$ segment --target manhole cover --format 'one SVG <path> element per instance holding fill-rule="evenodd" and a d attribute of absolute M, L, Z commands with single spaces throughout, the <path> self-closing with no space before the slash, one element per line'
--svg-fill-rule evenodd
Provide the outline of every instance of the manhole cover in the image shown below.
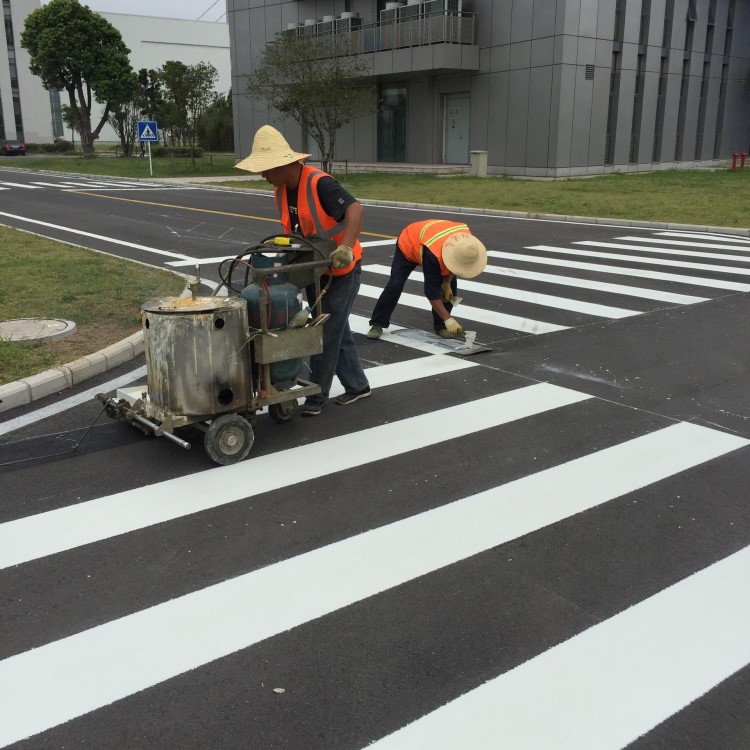
<path fill-rule="evenodd" d="M 75 333 L 77 329 L 76 324 L 72 321 L 60 319 L 25 318 L 0 322 L 0 340 L 4 340 L 17 343 L 28 344 L 65 337 Z"/>

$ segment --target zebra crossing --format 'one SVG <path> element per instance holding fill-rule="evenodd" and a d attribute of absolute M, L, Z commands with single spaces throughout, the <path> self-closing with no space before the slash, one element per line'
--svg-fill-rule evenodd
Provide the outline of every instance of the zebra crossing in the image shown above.
<path fill-rule="evenodd" d="M 750 240 L 744 238 L 668 231 L 655 231 L 645 236 L 622 235 L 610 241 L 582 240 L 563 245 L 532 245 L 515 250 L 493 250 L 490 243 L 488 267 L 476 280 L 459 280 L 460 294 L 467 300 L 456 309 L 456 317 L 471 328 L 479 324 L 480 335 L 489 340 L 508 334 L 548 334 L 592 322 L 613 321 L 632 317 L 666 307 L 698 304 L 726 293 L 750 291 L 750 285 L 745 279 L 750 273 Z M 410 309 L 425 309 L 426 305 L 421 289 L 421 275 L 418 268 L 408 281 L 395 315 L 395 322 L 405 325 L 417 320 Z M 359 295 L 367 300 L 377 299 L 390 269 L 387 265 L 368 261 L 365 241 L 364 281 Z"/>
<path fill-rule="evenodd" d="M 249 688 L 278 697 L 329 691 L 325 676 L 342 655 L 323 652 L 316 669 L 283 669 L 289 682 L 257 685 L 264 670 L 258 652 L 301 631 L 314 643 L 349 631 L 352 617 L 375 606 L 378 613 L 356 640 L 369 660 L 368 642 L 384 624 L 378 602 L 396 600 L 411 613 L 413 586 L 434 590 L 435 617 L 448 618 L 452 605 L 443 598 L 456 570 L 486 562 L 479 589 L 465 591 L 471 600 L 491 581 L 514 602 L 507 569 L 514 565 L 511 545 L 544 548 L 537 537 L 563 526 L 635 506 L 638 515 L 659 515 L 661 494 L 677 504 L 704 480 L 714 486 L 716 461 L 747 461 L 748 440 L 710 428 L 656 417 L 551 384 L 492 378 L 482 363 L 418 351 L 416 359 L 368 368 L 381 399 L 342 414 L 334 434 L 306 435 L 309 422 L 302 421 L 286 449 L 250 455 L 246 462 L 150 482 L 133 476 L 130 487 L 108 495 L 106 476 L 90 476 L 92 499 L 71 498 L 60 507 L 23 514 L 0 523 L 0 590 L 6 603 L 0 645 L 0 747 L 62 747 L 74 736 L 98 747 L 121 747 L 115 738 L 128 734 L 130 699 L 146 694 L 158 717 L 169 705 L 200 746 L 255 747 L 270 733 L 278 738 L 270 747 L 495 748 L 623 748 L 748 665 L 750 548 L 711 547 L 687 575 L 673 551 L 663 550 L 658 563 L 671 580 L 640 600 L 618 591 L 609 616 L 566 614 L 560 638 L 530 643 L 497 612 L 498 626 L 471 639 L 470 653 L 488 654 L 478 668 L 466 654 L 455 667 L 460 690 L 417 675 L 408 656 L 391 680 L 416 680 L 422 696 L 404 713 L 352 677 L 345 689 L 370 696 L 365 704 L 349 706 L 343 723 L 364 724 L 377 715 L 376 728 L 349 734 L 305 701 L 307 728 L 294 732 L 284 715 L 251 711 L 239 723 L 242 736 L 229 741 L 201 734 L 203 708 L 196 720 L 182 701 L 174 708 L 175 684 L 195 683 L 202 696 L 215 687 L 233 703 Z M 258 548 L 182 536 L 182 524 L 223 525 L 227 518 L 249 524 Z M 201 571 L 194 570 L 186 587 L 163 565 L 182 544 L 220 573 L 208 586 Z M 418 469 L 415 479 L 432 485 L 412 507 L 408 489 L 395 497 L 383 470 L 401 461 Z M 388 404 L 388 390 L 411 383 L 418 386 L 409 415 L 398 415 Z M 475 492 L 461 493 L 461 483 L 446 482 L 445 446 L 457 451 L 453 473 L 470 472 L 479 483 Z M 345 504 L 386 506 L 385 515 L 341 524 L 340 513 Z M 157 722 L 152 735 L 127 747 L 169 748 L 184 745 Z M 52 568 L 57 571 L 53 602 L 35 597 L 34 586 Z M 65 567 L 86 559 L 84 569 L 104 579 L 92 591 Z M 507 669 L 489 657 L 499 637 L 518 662 Z M 221 674 L 235 659 L 243 664 L 240 682 L 226 686 Z M 281 527 L 299 525 L 292 544 L 279 538 L 278 503 L 282 503 Z M 522 445 L 517 467 L 498 459 L 509 445 Z M 461 383 L 471 398 L 453 403 L 444 396 Z M 129 563 L 131 579 L 106 564 L 106 556 Z M 139 590 L 154 575 L 161 584 L 143 600 Z M 328 527 L 322 534 L 307 524 L 311 511 Z M 109 599 L 122 595 L 118 616 L 107 616 Z M 401 636 L 388 632 L 386 648 L 400 650 Z M 160 550 L 144 553 L 156 537 L 168 540 Z M 531 567 L 512 574 L 534 578 L 540 574 Z M 315 493 L 332 480 L 331 497 Z M 130 561 L 145 555 L 152 570 Z M 91 470 L 85 456 L 78 459 L 83 474 Z M 304 660 L 295 647 L 285 658 Z"/>
<path fill-rule="evenodd" d="M 502 372 L 475 358 L 450 357 L 437 346 L 396 335 L 402 326 L 423 324 L 427 312 L 416 273 L 387 333 L 364 351 L 375 396 L 352 407 L 327 407 L 320 419 L 261 426 L 250 459 L 228 467 L 209 467 L 165 441 L 122 440 L 120 422 L 98 426 L 94 449 L 75 457 L 74 473 L 86 479 L 61 491 L 56 485 L 62 465 L 7 469 L 0 477 L 0 747 L 54 748 L 83 743 L 99 748 L 249 747 L 322 748 L 597 750 L 627 747 L 676 716 L 695 711 L 710 728 L 705 696 L 750 666 L 750 527 L 743 481 L 750 439 L 615 403 L 585 392 Z M 644 267 L 637 250 L 649 238 L 624 238 L 638 266 L 617 266 L 594 246 L 575 244 L 591 262 L 532 248 L 494 255 L 481 281 L 460 283 L 469 304 L 458 307 L 458 319 L 477 323 L 486 339 L 497 329 L 549 334 L 590 320 L 626 320 L 664 306 L 699 304 L 734 289 L 703 282 L 738 283 L 731 278 L 712 278 L 685 259 L 680 276 Z M 15 420 L 11 431 L 0 430 L 0 453 L 28 452 L 43 430 Z M 388 267 L 367 263 L 359 307 L 371 304 Z M 732 259 L 750 244 L 711 239 Z M 359 335 L 369 329 L 362 308 L 350 324 Z M 664 232 L 656 239 L 693 241 L 691 235 Z M 738 736 L 750 728 L 740 712 L 734 719 Z M 635 270 L 651 274 L 648 286 L 638 286 Z M 172 461 L 190 462 L 190 470 L 170 471 Z M 557 260 L 559 272 L 538 269 Z M 680 736 L 670 748 L 689 746 Z"/>
<path fill-rule="evenodd" d="M 35 180 L 27 182 L 0 181 L 0 191 L 17 189 L 22 190 L 39 190 L 50 188 L 68 191 L 86 190 L 127 191 L 162 190 L 166 189 L 175 190 L 191 189 L 189 186 L 167 185 L 145 181 L 130 181 L 121 179 L 115 180 L 80 178 L 51 181 L 45 180 Z"/>

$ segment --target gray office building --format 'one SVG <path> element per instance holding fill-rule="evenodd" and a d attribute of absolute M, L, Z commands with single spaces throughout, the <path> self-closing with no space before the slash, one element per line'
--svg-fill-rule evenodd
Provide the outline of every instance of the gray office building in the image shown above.
<path fill-rule="evenodd" d="M 750 141 L 750 0 L 409 0 L 405 2 L 377 2 L 373 0 L 228 0 L 237 157 L 248 155 L 256 128 L 269 122 L 283 130 L 294 146 L 315 150 L 296 125 L 245 96 L 246 82 L 263 49 L 277 34 L 344 35 L 351 51 L 367 62 L 377 89 L 379 111 L 343 128 L 337 139 L 335 160 L 471 165 L 488 173 L 550 177 L 691 167 L 729 160 L 734 152 L 748 152 Z"/>

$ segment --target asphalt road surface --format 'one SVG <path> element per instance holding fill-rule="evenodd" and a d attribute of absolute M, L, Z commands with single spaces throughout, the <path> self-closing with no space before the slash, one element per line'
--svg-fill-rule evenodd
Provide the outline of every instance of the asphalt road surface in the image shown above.
<path fill-rule="evenodd" d="M 463 300 L 455 315 L 490 351 L 465 358 L 450 353 L 421 333 L 432 325 L 417 273 L 409 282 L 388 333 L 378 342 L 363 337 L 375 299 L 385 281 L 394 239 L 404 224 L 434 214 L 405 206 L 366 206 L 362 289 L 351 320 L 373 389 L 372 397 L 344 407 L 329 403 L 320 416 L 279 425 L 263 415 L 249 459 L 217 468 L 203 452 L 197 430 L 190 451 L 103 416 L 93 394 L 146 380 L 142 357 L 70 390 L 0 416 L 0 747 L 170 750 L 192 748 L 563 750 L 743 750 L 750 747 L 750 398 L 747 388 L 750 329 L 750 240 L 715 233 L 503 218 L 471 213 L 441 214 L 465 220 L 490 249 L 490 267 L 473 282 L 458 282 Z M 0 171 L 1 223 L 190 274 L 198 261 L 205 284 L 216 284 L 218 261 L 279 230 L 269 195 L 160 184 L 25 173 L 12 168 Z"/>

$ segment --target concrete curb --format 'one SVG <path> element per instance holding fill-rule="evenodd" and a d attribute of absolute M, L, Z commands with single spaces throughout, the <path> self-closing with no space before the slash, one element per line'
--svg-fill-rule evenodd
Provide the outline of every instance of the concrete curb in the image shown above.
<path fill-rule="evenodd" d="M 71 387 L 128 361 L 144 352 L 143 332 L 137 332 L 131 336 L 98 352 L 64 365 L 15 382 L 0 386 L 0 413 L 21 406 Z M 664 229 L 676 231 L 708 232 L 750 237 L 750 228 L 732 228 L 660 222 L 579 216 L 566 216 L 551 214 L 471 208 L 363 199 L 364 205 L 409 208 L 465 214 L 484 215 L 533 220 L 559 221 L 629 227 Z M 218 187 L 218 189 L 235 190 L 238 188 Z"/>
<path fill-rule="evenodd" d="M 143 332 L 138 332 L 93 354 L 85 356 L 58 368 L 54 368 L 15 382 L 0 386 L 0 412 L 6 411 L 21 406 L 71 387 L 133 359 L 144 351 Z"/>

